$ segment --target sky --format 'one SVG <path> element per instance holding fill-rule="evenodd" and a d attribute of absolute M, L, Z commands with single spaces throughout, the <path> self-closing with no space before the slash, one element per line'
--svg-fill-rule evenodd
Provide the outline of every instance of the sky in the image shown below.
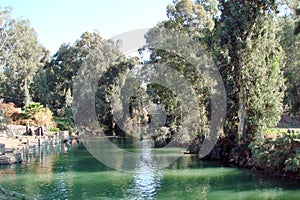
<path fill-rule="evenodd" d="M 32 27 L 36 30 L 40 43 L 48 49 L 53 54 L 57 51 L 60 45 L 64 43 L 69 43 L 73 44 L 76 40 L 80 38 L 81 34 L 87 31 L 92 32 L 97 30 L 103 38 L 107 39 L 124 32 L 136 29 L 153 27 L 155 25 L 159 22 L 167 19 L 166 12 L 166 8 L 168 4 L 172 3 L 172 0 L 0 0 L 0 6 L 5 7 L 9 6 L 13 8 L 13 17 L 19 19 L 28 19 L 31 23 Z"/>

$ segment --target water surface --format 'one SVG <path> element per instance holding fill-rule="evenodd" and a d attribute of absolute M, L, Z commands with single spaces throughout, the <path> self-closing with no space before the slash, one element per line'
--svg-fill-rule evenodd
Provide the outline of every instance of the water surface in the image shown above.
<path fill-rule="evenodd" d="M 137 160 L 135 169 L 129 172 L 116 171 L 104 165 L 92 156 L 82 144 L 74 144 L 72 148 L 65 153 L 61 147 L 61 151 L 54 151 L 50 153 L 45 150 L 37 151 L 35 155 L 29 156 L 27 161 L 17 165 L 5 166 L 0 166 L 0 184 L 6 195 L 12 195 L 14 191 L 16 197 L 11 198 L 18 199 L 18 194 L 23 195 L 30 199 L 36 198 L 39 199 L 122 199 L 126 200 L 137 199 L 185 199 L 189 200 L 194 199 L 273 199 L 300 199 L 300 188 L 299 181 L 295 181 L 272 178 L 256 173 L 235 168 L 227 167 L 219 163 L 198 161 L 196 157 L 191 155 L 183 155 L 175 162 L 165 169 L 157 170 L 157 158 L 160 154 L 161 157 L 173 155 L 176 156 L 180 149 L 151 149 L 151 142 L 147 141 L 119 140 L 115 139 L 114 142 L 124 149 L 135 151 L 136 144 L 140 145 L 140 156 Z M 0 198 L 4 198 L 5 194 L 1 194 Z M 153 152 L 156 152 L 155 157 Z"/>

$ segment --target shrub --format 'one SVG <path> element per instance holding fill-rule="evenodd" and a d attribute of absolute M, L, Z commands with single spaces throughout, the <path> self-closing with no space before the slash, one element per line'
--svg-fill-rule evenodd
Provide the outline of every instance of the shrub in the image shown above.
<path fill-rule="evenodd" d="M 30 104 L 24 108 L 24 112 L 18 117 L 17 122 L 18 124 L 27 125 L 27 123 L 28 123 L 33 126 L 42 126 L 49 130 L 51 126 L 52 127 L 57 127 L 57 125 L 53 120 L 53 115 L 52 111 L 48 108 L 47 107 L 43 107 L 40 103 L 32 103 Z"/>
<path fill-rule="evenodd" d="M 10 124 L 14 122 L 13 121 L 17 119 L 20 113 L 20 110 L 17 108 L 16 107 L 14 103 L 0 103 L 0 117 L 1 115 L 3 119 L 2 119 L 4 123 Z"/>
<path fill-rule="evenodd" d="M 275 173 L 276 172 L 282 174 L 285 172 L 289 173 L 300 173 L 300 156 L 298 152 L 298 146 L 296 146 L 300 144 L 300 133 L 290 132 L 290 133 L 279 130 L 273 129 L 271 134 L 276 134 L 277 137 L 274 138 L 258 139 L 250 144 L 250 149 L 251 147 L 253 157 L 255 160 L 258 167 L 267 171 Z M 270 135 L 270 130 L 266 132 Z"/>
<path fill-rule="evenodd" d="M 57 126 L 60 130 L 64 131 L 68 130 L 72 127 L 70 121 L 66 118 L 61 118 L 55 117 L 57 118 L 54 118 L 55 123 L 56 121 Z"/>
<path fill-rule="evenodd" d="M 59 132 L 61 130 L 57 127 L 50 127 L 49 130 L 51 132 Z"/>
<path fill-rule="evenodd" d="M 24 108 L 24 113 L 23 113 L 25 118 L 28 119 L 30 119 L 34 117 L 34 115 L 35 115 L 40 112 L 43 112 L 44 107 L 39 103 L 32 103 L 28 105 Z"/>

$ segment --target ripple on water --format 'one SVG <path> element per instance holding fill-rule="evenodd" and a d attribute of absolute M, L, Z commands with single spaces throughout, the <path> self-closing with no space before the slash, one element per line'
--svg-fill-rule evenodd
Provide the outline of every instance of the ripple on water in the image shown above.
<path fill-rule="evenodd" d="M 158 166 L 153 157 L 152 146 L 154 141 L 145 139 L 141 141 L 141 155 L 136 165 L 134 177 L 134 181 L 133 185 L 129 191 L 130 195 L 130 199 L 147 199 L 151 200 L 156 193 L 156 192 L 160 187 L 160 181 L 161 177 L 160 172 L 158 168 Z"/>
<path fill-rule="evenodd" d="M 135 164 L 135 170 L 129 173 L 125 173 L 110 169 L 97 161 L 84 149 L 79 149 L 72 151 L 67 155 L 52 156 L 47 158 L 41 163 L 33 160 L 29 167 L 27 164 L 11 166 L 0 166 L 0 185 L 6 189 L 40 199 L 100 199 L 117 200 L 147 199 L 151 200 L 178 199 L 182 200 L 199 199 L 242 199 L 251 200 L 249 199 L 284 200 L 299 199 L 300 194 L 299 181 L 282 180 L 274 179 L 240 169 L 223 167 L 219 164 L 200 162 L 192 156 L 183 156 L 166 169 L 158 170 L 157 164 L 166 157 L 176 155 L 177 149 L 152 149 L 152 142 L 145 140 L 140 142 L 140 149 L 141 155 Z M 160 155 L 163 159 L 157 159 Z M 134 148 L 136 148 L 136 141 Z"/>

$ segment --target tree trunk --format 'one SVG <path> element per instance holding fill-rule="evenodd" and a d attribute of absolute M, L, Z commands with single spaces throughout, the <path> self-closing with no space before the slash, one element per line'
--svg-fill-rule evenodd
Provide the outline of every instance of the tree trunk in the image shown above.
<path fill-rule="evenodd" d="M 24 98 L 25 102 L 24 101 L 25 105 L 25 106 L 29 105 L 29 104 L 31 101 L 30 97 L 28 84 L 27 80 L 27 76 L 25 79 L 24 88 L 24 96 L 25 100 Z"/>
<path fill-rule="evenodd" d="M 244 90 L 243 83 L 242 85 L 241 80 L 239 80 L 239 105 L 238 116 L 239 120 L 238 129 L 238 143 L 240 144 L 244 133 L 245 119 L 245 105 L 244 98 L 245 100 L 244 93 L 245 93 Z"/>
<path fill-rule="evenodd" d="M 237 45 L 238 49 L 237 53 L 238 59 L 238 70 L 239 68 L 238 77 L 238 85 L 239 89 L 238 94 L 238 103 L 239 107 L 238 112 L 238 117 L 239 121 L 238 126 L 238 144 L 241 144 L 241 140 L 244 134 L 245 120 L 245 114 L 246 116 L 245 107 L 245 97 L 244 78 L 244 74 L 243 76 L 244 70 L 244 66 L 242 50 L 242 40 L 239 36 L 237 39 Z"/>

